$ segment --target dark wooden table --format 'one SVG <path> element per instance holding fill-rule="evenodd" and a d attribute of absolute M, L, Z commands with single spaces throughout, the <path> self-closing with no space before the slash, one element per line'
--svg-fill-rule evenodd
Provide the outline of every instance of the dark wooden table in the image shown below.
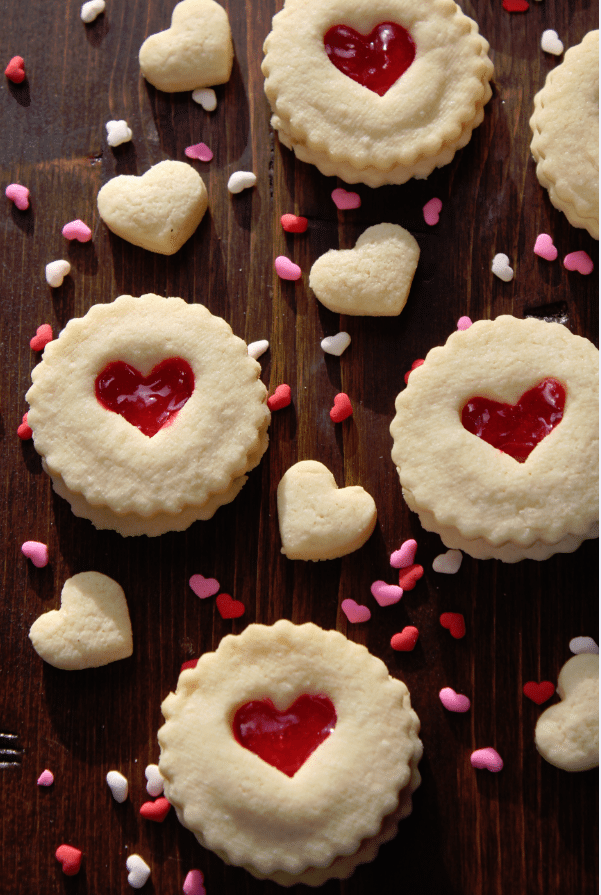
<path fill-rule="evenodd" d="M 227 1 L 236 56 L 231 81 L 217 90 L 218 109 L 209 115 L 187 95 L 166 95 L 148 86 L 139 74 L 137 52 L 146 35 L 166 28 L 173 3 L 107 0 L 107 13 L 87 28 L 79 18 L 80 3 L 1 2 L 2 67 L 17 53 L 25 58 L 27 78 L 22 85 L 0 82 L 1 185 L 19 181 L 31 189 L 32 208 L 22 213 L 5 200 L 0 227 L 2 497 L 0 539 L 2 577 L 0 738 L 5 764 L 0 771 L 0 892 L 24 895 L 128 893 L 126 857 L 137 851 L 153 868 L 144 892 L 179 893 L 189 868 L 203 869 L 208 894 L 280 892 L 205 852 L 172 813 L 161 826 L 141 819 L 137 810 L 146 797 L 144 768 L 157 760 L 161 700 L 175 686 L 181 662 L 215 648 L 224 634 L 283 617 L 338 628 L 385 660 L 391 673 L 406 681 L 421 722 L 425 751 L 413 814 L 373 864 L 360 868 L 348 882 L 326 884 L 326 893 L 404 892 L 408 895 L 583 895 L 597 891 L 597 773 L 566 774 L 542 761 L 532 741 L 539 708 L 522 695 L 523 682 L 556 678 L 574 635 L 598 636 L 597 541 L 588 541 L 574 554 L 510 565 L 465 557 L 458 575 L 433 573 L 432 559 L 444 549 L 438 537 L 425 533 L 402 501 L 388 429 L 406 369 L 454 330 L 459 317 L 488 318 L 503 314 L 561 317 L 572 332 L 597 340 L 598 321 L 597 277 L 566 272 L 560 260 L 569 250 L 584 249 L 596 260 L 598 244 L 554 209 L 536 179 L 528 124 L 534 95 L 559 59 L 540 51 L 542 30 L 555 28 L 567 49 L 597 25 L 597 4 L 586 0 L 533 2 L 526 14 L 507 14 L 499 0 L 463 3 L 490 43 L 495 68 L 493 100 L 468 146 L 427 180 L 373 190 L 360 185 L 361 209 L 338 213 L 329 195 L 338 182 L 297 161 L 272 135 L 261 73 L 262 44 L 279 1 Z M 292 406 L 272 415 L 270 449 L 235 502 L 183 533 L 130 539 L 94 529 L 54 495 L 32 444 L 16 437 L 36 356 L 28 346 L 38 324 L 50 322 L 56 331 L 98 302 L 149 291 L 204 303 L 248 341 L 269 339 L 261 377 L 271 392 L 282 381 L 292 386 Z M 164 158 L 185 160 L 184 147 L 203 140 L 215 151 L 211 164 L 194 163 L 209 189 L 210 210 L 190 241 L 172 258 L 151 254 L 110 235 L 96 212 L 96 194 L 103 183 L 118 173 L 140 174 Z M 317 564 L 288 561 L 280 552 L 276 505 L 276 484 L 290 464 L 310 457 L 327 463 L 340 485 L 360 483 L 376 498 L 378 529 L 363 549 L 341 560 Z M 352 246 L 364 227 L 384 221 L 400 223 L 417 237 L 422 255 L 407 307 L 398 318 L 340 318 L 319 305 L 307 285 L 310 266 L 327 248 Z M 45 665 L 31 649 L 27 630 L 40 613 L 57 607 L 65 578 L 86 569 L 100 571 L 117 579 L 127 594 L 136 643 L 132 658 L 94 671 L 64 672 Z M 374 579 L 395 580 L 387 556 L 407 538 L 416 537 L 425 578 L 393 608 L 379 609 L 368 592 Z M 186 583 L 194 572 L 213 577 L 247 608 L 242 619 L 223 621 L 212 600 L 198 601 Z M 64 877 L 53 853 L 63 841 L 81 847 L 85 858 L 78 877 Z M 470 751 L 492 744 L 505 760 L 501 774 L 473 770 Z M 437 691 L 449 685 L 473 699 L 467 716 L 444 711 Z M 49 544 L 51 564 L 38 570 L 21 555 L 21 544 L 30 538 Z M 409 623 L 419 627 L 420 640 L 413 653 L 394 653 L 389 637 Z M 324 355 L 319 340 L 342 329 L 352 334 L 352 346 L 340 359 Z M 105 121 L 126 118 L 134 141 L 112 150 L 106 143 Z M 46 262 L 65 257 L 73 267 L 62 288 L 51 290 L 43 276 Z M 130 800 L 115 804 L 103 778 L 114 767 L 130 779 Z M 304 271 L 298 283 L 278 281 L 272 262 L 278 253 L 290 255 Z M 372 606 L 372 620 L 350 626 L 339 606 L 346 596 Z M 93 242 L 67 244 L 60 229 L 76 217 L 91 224 Z M 437 621 L 444 610 L 464 613 L 468 636 L 454 641 Z M 561 257 L 550 264 L 532 254 L 535 237 L 542 231 L 552 234 Z M 284 234 L 278 220 L 285 211 L 307 215 L 310 230 L 302 237 Z M 328 415 L 337 391 L 349 393 L 355 415 L 339 426 Z M 225 186 L 235 170 L 253 170 L 257 188 L 232 197 Z M 517 274 L 506 284 L 490 274 L 495 253 L 506 252 Z M 425 226 L 421 206 L 435 195 L 444 203 L 438 227 Z M 44 767 L 56 774 L 50 790 L 35 785 Z"/>

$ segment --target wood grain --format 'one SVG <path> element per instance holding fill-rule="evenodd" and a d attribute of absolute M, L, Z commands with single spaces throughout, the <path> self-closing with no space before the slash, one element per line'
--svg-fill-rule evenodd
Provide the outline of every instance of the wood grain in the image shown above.
<path fill-rule="evenodd" d="M 13 3 L 1 3 L 3 59 L 23 55 L 28 77 L 22 86 L 0 83 L 1 183 L 23 182 L 32 192 L 32 208 L 21 213 L 6 200 L 0 223 L 2 365 L 0 403 L 2 444 L 0 529 L 2 613 L 0 716 L 0 892 L 31 895 L 127 893 L 125 858 L 136 851 L 153 867 L 145 892 L 177 893 L 190 867 L 203 869 L 208 893 L 275 893 L 279 888 L 224 865 L 171 816 L 160 826 L 140 819 L 137 808 L 146 799 L 144 767 L 157 759 L 161 700 L 175 685 L 181 662 L 215 648 L 224 634 L 283 617 L 337 628 L 366 646 L 409 686 L 421 724 L 425 752 L 413 814 L 373 864 L 360 868 L 348 882 L 326 884 L 326 895 L 401 891 L 410 895 L 587 895 L 597 890 L 597 773 L 565 774 L 539 759 L 532 741 L 539 708 L 521 695 L 525 680 L 555 680 L 573 635 L 598 636 L 597 542 L 588 542 L 574 554 L 509 566 L 465 558 L 457 576 L 439 576 L 430 568 L 442 542 L 423 531 L 402 500 L 388 429 L 404 374 L 414 360 L 446 340 L 459 318 L 563 314 L 571 332 L 598 339 L 597 276 L 583 277 L 533 255 L 536 234 L 550 232 L 561 254 L 583 248 L 596 260 L 598 244 L 554 209 L 536 180 L 528 124 L 534 95 L 559 59 L 540 52 L 541 31 L 553 27 L 568 48 L 598 23 L 598 5 L 587 0 L 534 2 L 526 14 L 509 15 L 498 0 L 463 3 L 489 41 L 495 66 L 494 95 L 469 145 L 427 180 L 376 190 L 358 186 L 363 205 L 356 211 L 338 213 L 329 195 L 338 182 L 295 160 L 271 132 L 261 73 L 262 45 L 277 5 L 273 0 L 228 0 L 236 57 L 230 83 L 217 88 L 218 109 L 208 115 L 186 95 L 160 94 L 141 79 L 136 56 L 144 37 L 167 26 L 172 3 L 108 1 L 106 15 L 84 27 L 76 1 Z M 292 386 L 293 406 L 272 416 L 270 449 L 235 502 L 182 534 L 130 539 L 94 530 L 54 494 L 31 443 L 16 437 L 36 356 L 28 346 L 38 324 L 49 321 L 56 331 L 98 302 L 149 291 L 204 303 L 246 340 L 269 339 L 261 376 L 271 392 L 282 381 Z M 194 163 L 206 182 L 211 207 L 196 233 L 174 257 L 151 255 L 111 235 L 97 216 L 95 197 L 102 184 L 118 173 L 140 174 L 164 158 L 185 160 L 184 147 L 203 140 L 215 151 L 211 164 Z M 278 480 L 292 462 L 316 458 L 329 465 L 340 485 L 361 483 L 377 500 L 379 527 L 363 550 L 341 560 L 315 564 L 287 561 L 280 553 L 275 496 Z M 407 307 L 397 319 L 341 318 L 321 307 L 308 287 L 308 270 L 328 248 L 350 247 L 366 226 L 383 221 L 401 223 L 417 237 L 422 255 Z M 134 633 L 134 657 L 101 669 L 70 674 L 44 665 L 32 650 L 26 633 L 39 613 L 57 607 L 64 579 L 86 569 L 114 576 L 127 593 Z M 416 537 L 426 576 L 397 606 L 380 611 L 368 592 L 373 579 L 394 580 L 387 556 L 407 537 Z M 188 588 L 188 578 L 196 572 L 215 577 L 247 609 L 241 620 L 223 621 L 210 600 L 199 601 Z M 85 860 L 78 877 L 64 878 L 53 853 L 63 841 L 82 848 Z M 444 712 L 436 695 L 443 685 L 471 695 L 473 709 L 463 717 Z M 499 775 L 471 769 L 470 751 L 493 744 L 506 763 Z M 115 767 L 129 778 L 131 796 L 125 805 L 114 804 L 103 777 Z M 352 347 L 339 359 L 323 355 L 319 340 L 342 329 L 352 334 Z M 51 291 L 44 278 L 45 263 L 63 256 L 73 267 L 62 288 Z M 135 139 L 113 150 L 106 143 L 105 121 L 126 118 Z M 393 653 L 389 637 L 411 622 L 421 633 L 414 653 Z M 352 627 L 339 608 L 348 596 L 373 607 L 370 623 Z M 48 542 L 52 563 L 37 570 L 20 553 L 26 539 Z M 299 283 L 278 281 L 272 265 L 278 253 L 290 255 L 304 270 Z M 93 226 L 93 242 L 67 245 L 61 227 L 77 217 Z M 352 397 L 354 416 L 334 427 L 327 412 L 340 389 Z M 437 621 L 444 610 L 464 613 L 468 634 L 455 642 Z M 517 276 L 508 284 L 491 276 L 490 259 L 501 250 L 511 258 Z M 235 170 L 255 171 L 257 188 L 232 197 L 225 186 Z M 303 237 L 283 233 L 278 220 L 285 211 L 306 215 L 311 225 Z M 434 195 L 444 202 L 439 225 L 427 228 L 420 209 Z M 53 788 L 37 788 L 35 780 L 46 766 L 56 774 Z"/>

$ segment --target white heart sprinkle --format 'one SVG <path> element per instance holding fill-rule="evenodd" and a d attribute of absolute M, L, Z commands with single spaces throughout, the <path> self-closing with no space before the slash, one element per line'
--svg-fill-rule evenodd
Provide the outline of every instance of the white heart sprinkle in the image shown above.
<path fill-rule="evenodd" d="M 132 131 L 125 120 L 110 120 L 106 124 L 108 146 L 115 147 L 131 140 L 133 135 Z"/>
<path fill-rule="evenodd" d="M 83 22 L 87 24 L 95 20 L 97 16 L 104 12 L 106 5 L 105 0 L 90 0 L 82 5 L 80 15 Z"/>
<path fill-rule="evenodd" d="M 130 886 L 136 889 L 142 888 L 147 881 L 150 875 L 150 868 L 142 858 L 138 854 L 133 854 L 126 860 L 126 867 L 128 871 L 128 882 Z"/>
<path fill-rule="evenodd" d="M 164 783 L 163 778 L 156 764 L 149 764 L 145 770 L 145 774 L 147 781 L 146 789 L 150 796 L 156 797 L 162 794 Z"/>
<path fill-rule="evenodd" d="M 543 32 L 541 39 L 541 49 L 545 52 L 558 56 L 562 54 L 564 50 L 564 46 L 556 31 L 552 29 L 548 29 Z"/>
<path fill-rule="evenodd" d="M 230 177 L 228 183 L 228 190 L 232 193 L 239 193 L 245 189 L 253 187 L 257 181 L 256 175 L 253 172 L 239 171 L 233 173 Z"/>
<path fill-rule="evenodd" d="M 47 264 L 45 270 L 46 279 L 49 285 L 53 288 L 58 288 L 63 284 L 64 277 L 68 275 L 71 269 L 70 263 L 64 259 L 60 259 Z"/>
<path fill-rule="evenodd" d="M 434 560 L 432 564 L 432 568 L 436 572 L 447 574 L 455 574 L 460 568 L 462 561 L 462 551 L 450 549 L 446 553 L 438 555 Z"/>
<path fill-rule="evenodd" d="M 351 336 L 346 332 L 340 332 L 335 335 L 325 337 L 321 342 L 321 347 L 324 352 L 336 356 L 340 356 L 350 344 L 351 340 Z"/>
<path fill-rule="evenodd" d="M 255 359 L 261 356 L 269 347 L 269 342 L 266 340 L 259 340 L 254 342 L 253 342 L 248 345 L 248 354 Z"/>
<path fill-rule="evenodd" d="M 192 99 L 202 107 L 206 111 L 214 111 L 217 105 L 217 100 L 215 92 L 212 88 L 198 88 L 192 92 Z"/>
<path fill-rule="evenodd" d="M 106 777 L 106 781 L 116 802 L 122 803 L 128 798 L 128 781 L 118 770 L 112 770 L 107 773 Z"/>
<path fill-rule="evenodd" d="M 493 259 L 491 268 L 493 273 L 499 278 L 505 282 L 511 281 L 514 275 L 514 271 L 509 265 L 509 259 L 507 255 L 499 252 Z"/>
<path fill-rule="evenodd" d="M 573 654 L 590 653 L 599 654 L 599 647 L 592 637 L 584 636 L 580 636 L 571 639 L 569 643 L 569 649 Z"/>

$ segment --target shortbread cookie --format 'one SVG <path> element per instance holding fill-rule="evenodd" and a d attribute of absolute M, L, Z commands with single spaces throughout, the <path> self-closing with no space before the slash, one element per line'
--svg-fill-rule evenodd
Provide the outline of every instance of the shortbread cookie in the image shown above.
<path fill-rule="evenodd" d="M 296 463 L 286 471 L 278 485 L 277 498 L 279 525 L 282 546 L 281 550 L 288 558 L 317 561 L 338 558 L 359 549 L 368 539 L 375 528 L 377 513 L 374 499 L 360 485 L 338 488 L 334 477 L 325 465 L 317 461 L 308 460 Z"/>
<path fill-rule="evenodd" d="M 97 197 L 99 215 L 112 232 L 131 243 L 153 252 L 168 255 L 174 254 L 193 234 L 203 217 L 208 206 L 208 196 L 203 180 L 191 165 L 183 162 L 167 160 L 153 166 L 141 176 L 129 175 L 120 175 L 108 181 L 100 190 Z"/>
<path fill-rule="evenodd" d="M 371 186 L 404 182 L 413 177 L 425 177 L 435 168 L 449 163 L 458 149 L 465 146 L 483 118 L 483 107 L 491 97 L 490 81 L 493 71 L 486 40 L 479 35 L 476 23 L 464 15 L 453 0 L 376 0 L 286 0 L 284 9 L 274 17 L 272 29 L 265 42 L 263 67 L 265 90 L 273 112 L 272 123 L 282 143 L 292 149 L 301 160 L 315 164 L 324 175 L 336 175 L 350 183 L 363 182 Z"/>
<path fill-rule="evenodd" d="M 29 636 L 34 648 L 44 661 L 60 669 L 71 670 L 99 667 L 130 656 L 133 652 L 132 629 L 125 595 L 119 584 L 109 577 L 97 572 L 84 572 L 67 579 L 61 593 L 61 606 L 59 610 L 52 610 L 38 617 L 31 627 Z"/>
<path fill-rule="evenodd" d="M 298 626 L 282 619 L 272 626 L 252 624 L 240 635 L 226 635 L 215 652 L 203 655 L 194 669 L 182 671 L 176 692 L 166 697 L 162 707 L 165 723 L 158 733 L 161 752 L 159 767 L 165 781 L 165 793 L 181 820 L 205 846 L 233 864 L 242 866 L 255 875 L 289 885 L 301 882 L 318 886 L 330 877 L 349 876 L 356 864 L 374 858 L 379 844 L 394 835 L 398 821 L 411 811 L 411 795 L 421 781 L 416 767 L 422 753 L 418 719 L 412 708 L 406 685 L 390 677 L 384 663 L 336 631 L 325 631 L 311 623 Z"/>
<path fill-rule="evenodd" d="M 266 390 L 259 378 L 261 366 L 248 355 L 246 343 L 234 336 L 228 324 L 201 305 L 187 305 L 183 300 L 149 294 L 141 297 L 122 296 L 109 304 L 95 306 L 82 318 L 71 320 L 58 338 L 47 345 L 41 363 L 33 370 L 28 419 L 36 448 L 57 492 L 72 503 L 75 514 L 88 518 L 99 528 L 113 528 L 124 535 L 137 534 L 158 535 L 170 530 L 182 530 L 198 519 L 209 519 L 220 505 L 232 501 L 267 448 L 267 427 L 270 416 L 266 403 Z"/>
<path fill-rule="evenodd" d="M 599 765 L 599 655 L 581 654 L 573 657 L 565 663 L 559 674 L 557 691 L 562 701 L 546 709 L 539 718 L 535 730 L 535 745 L 544 759 L 555 766 L 567 771 L 586 771 Z"/>
<path fill-rule="evenodd" d="M 146 80 L 158 89 L 167 92 L 193 91 L 198 88 L 210 87 L 227 82 L 230 77 L 233 60 L 233 46 L 229 21 L 226 10 L 213 0 L 183 0 L 174 7 L 170 29 L 149 36 L 143 43 L 139 53 L 140 68 Z"/>
<path fill-rule="evenodd" d="M 539 182 L 548 190 L 552 204 L 564 213 L 573 226 L 586 229 L 595 239 L 599 239 L 599 31 L 588 32 L 580 44 L 568 50 L 562 63 L 548 74 L 544 86 L 534 99 L 534 113 L 529 121 L 533 134 L 531 150 L 537 164 L 536 171 Z"/>
<path fill-rule="evenodd" d="M 598 535 L 598 351 L 590 341 L 570 333 L 562 324 L 503 316 L 493 321 L 479 321 L 467 329 L 453 333 L 445 345 L 429 352 L 424 363 L 410 373 L 407 388 L 396 397 L 396 415 L 390 428 L 394 443 L 391 455 L 399 473 L 405 499 L 427 530 L 438 532 L 447 548 L 459 549 L 477 558 L 497 558 L 510 563 L 525 558 L 544 559 L 554 553 L 574 551 L 584 539 Z"/>
<path fill-rule="evenodd" d="M 368 228 L 358 239 L 353 250 L 330 250 L 316 260 L 311 269 L 309 284 L 322 304 L 335 313 L 368 316 L 392 316 L 400 314 L 406 303 L 420 254 L 419 244 L 408 231 L 396 224 L 383 223 Z"/>

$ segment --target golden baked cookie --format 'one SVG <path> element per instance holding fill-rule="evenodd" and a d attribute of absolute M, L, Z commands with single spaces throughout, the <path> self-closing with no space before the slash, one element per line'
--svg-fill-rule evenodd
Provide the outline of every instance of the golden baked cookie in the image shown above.
<path fill-rule="evenodd" d="M 396 398 L 396 414 L 390 428 L 393 441 L 392 458 L 398 470 L 405 500 L 427 530 L 438 532 L 447 547 L 464 551 L 477 558 L 497 558 L 509 563 L 525 558 L 544 559 L 557 552 L 573 552 L 585 538 L 598 537 L 598 351 L 590 341 L 573 334 L 562 324 L 503 316 L 491 321 L 478 321 L 466 330 L 453 333 L 444 346 L 431 349 L 422 365 L 411 371 L 407 387 Z"/>

